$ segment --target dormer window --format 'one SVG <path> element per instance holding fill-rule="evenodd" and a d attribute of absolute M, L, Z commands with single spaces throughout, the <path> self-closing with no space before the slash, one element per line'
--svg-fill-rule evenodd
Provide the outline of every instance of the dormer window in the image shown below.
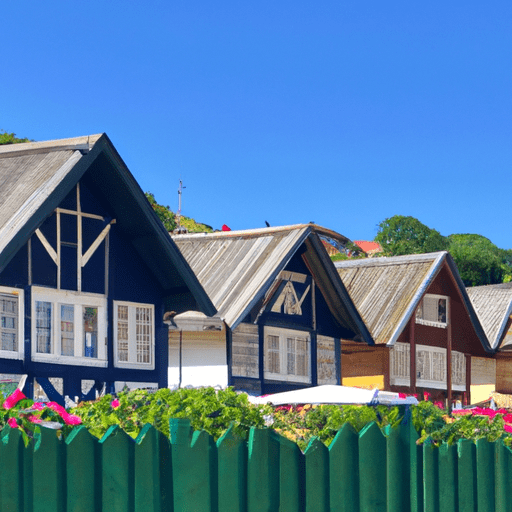
<path fill-rule="evenodd" d="M 425 294 L 416 311 L 416 323 L 430 326 L 446 328 L 448 324 L 449 312 L 449 298 L 446 296 L 430 294 Z"/>

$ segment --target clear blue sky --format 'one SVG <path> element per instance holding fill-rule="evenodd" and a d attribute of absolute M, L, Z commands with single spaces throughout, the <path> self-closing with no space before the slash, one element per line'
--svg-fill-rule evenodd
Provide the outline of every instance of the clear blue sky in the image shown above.
<path fill-rule="evenodd" d="M 121 2 L 116 0 L 80 2 L 3 2 L 0 20 L 2 43 L 0 62 L 0 128 L 38 141 L 106 132 L 144 190 L 153 192 L 158 201 L 176 210 L 179 178 L 184 181 L 183 213 L 218 229 L 225 223 L 233 229 L 264 227 L 266 219 L 272 226 L 313 221 L 354 239 L 374 239 L 379 221 L 396 214 L 411 215 L 445 235 L 453 233 L 481 233 L 502 248 L 512 248 L 510 214 L 512 143 L 512 9 L 511 1 L 339 1 L 175 1 Z"/>

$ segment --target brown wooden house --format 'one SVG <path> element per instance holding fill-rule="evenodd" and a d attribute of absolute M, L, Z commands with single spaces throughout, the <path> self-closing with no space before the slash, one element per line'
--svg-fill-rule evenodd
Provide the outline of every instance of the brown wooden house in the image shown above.
<path fill-rule="evenodd" d="M 427 254 L 335 262 L 340 276 L 375 342 L 375 347 L 357 345 L 349 341 L 342 342 L 342 384 L 364 386 L 409 393 L 428 391 L 436 399 L 460 399 L 468 402 L 480 399 L 478 386 L 482 380 L 492 380 L 492 350 L 458 273 L 455 263 L 447 251 Z"/>

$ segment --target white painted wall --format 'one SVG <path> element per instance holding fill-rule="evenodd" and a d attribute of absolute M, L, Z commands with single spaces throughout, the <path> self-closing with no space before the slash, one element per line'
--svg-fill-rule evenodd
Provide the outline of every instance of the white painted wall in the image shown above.
<path fill-rule="evenodd" d="M 228 387 L 228 371 L 226 349 L 225 332 L 219 332 L 206 333 L 190 332 L 184 332 L 182 343 L 182 378 L 181 387 L 190 386 L 196 387 L 205 386 L 213 386 Z M 179 333 L 175 333 L 170 337 L 169 352 L 169 366 L 168 375 L 169 387 L 177 387 L 179 382 Z"/>

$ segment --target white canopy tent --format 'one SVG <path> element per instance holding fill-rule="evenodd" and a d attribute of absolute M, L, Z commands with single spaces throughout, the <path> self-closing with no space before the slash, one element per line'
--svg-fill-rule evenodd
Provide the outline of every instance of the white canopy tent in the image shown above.
<path fill-rule="evenodd" d="M 417 398 L 412 397 L 400 398 L 398 393 L 387 392 L 376 389 L 370 390 L 363 389 L 338 385 L 324 385 L 258 397 L 249 396 L 250 402 L 254 404 L 263 404 L 270 403 L 274 405 L 307 404 L 333 404 L 390 405 L 414 405 L 418 404 Z"/>

